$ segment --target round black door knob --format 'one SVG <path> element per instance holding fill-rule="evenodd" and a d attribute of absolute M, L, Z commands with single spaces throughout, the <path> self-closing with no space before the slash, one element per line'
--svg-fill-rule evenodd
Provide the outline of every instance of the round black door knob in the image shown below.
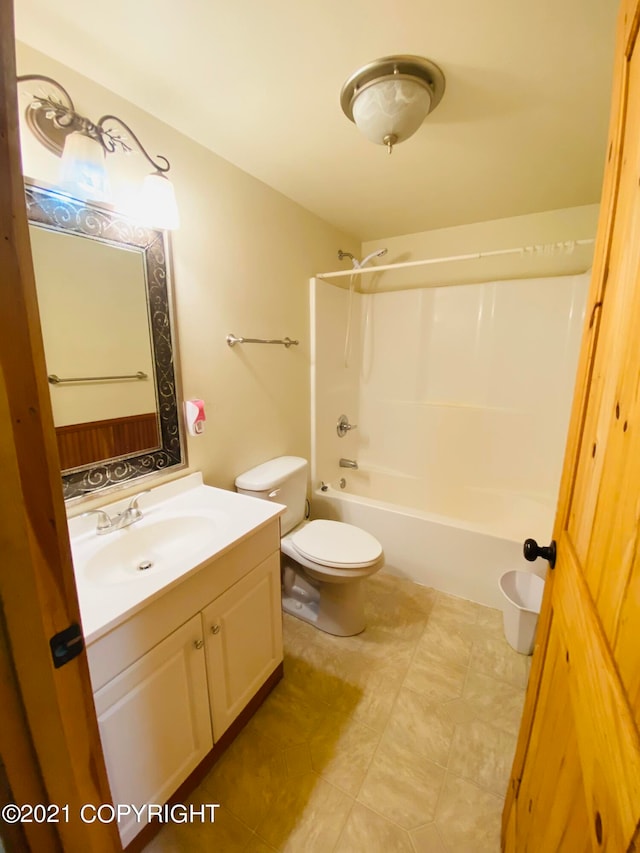
<path fill-rule="evenodd" d="M 542 558 L 548 561 L 551 568 L 555 568 L 556 556 L 556 543 L 553 539 L 549 546 L 539 546 L 537 542 L 530 538 L 525 540 L 523 548 L 523 553 L 526 560 L 532 562 L 538 558 Z"/>

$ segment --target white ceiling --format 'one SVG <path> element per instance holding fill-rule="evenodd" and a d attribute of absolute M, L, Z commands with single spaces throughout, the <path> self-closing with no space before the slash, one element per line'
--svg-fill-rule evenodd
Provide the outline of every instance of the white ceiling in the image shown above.
<path fill-rule="evenodd" d="M 382 0 L 112 0 L 90 3 L 85 0 L 15 0 L 16 37 L 120 94 L 325 219 L 364 240 L 590 203 L 599 201 L 608 120 L 616 7 L 614 0 Z M 439 64 L 448 81 L 443 101 L 414 137 L 396 147 L 392 155 L 366 140 L 340 111 L 339 94 L 342 83 L 358 67 L 378 57 L 399 53 L 418 54 Z"/>

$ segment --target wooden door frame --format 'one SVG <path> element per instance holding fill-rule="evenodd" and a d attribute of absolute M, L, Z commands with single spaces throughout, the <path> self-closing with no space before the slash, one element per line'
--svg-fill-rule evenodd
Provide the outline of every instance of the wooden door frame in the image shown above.
<path fill-rule="evenodd" d="M 0 576 L 0 705 L 3 710 L 0 745 L 11 791 L 17 802 L 69 805 L 69 818 L 54 824 L 24 824 L 28 842 L 32 850 L 115 851 L 122 849 L 115 824 L 85 824 L 80 818 L 81 805 L 111 802 L 90 683 L 86 652 L 55 670 L 48 639 L 80 619 L 45 366 L 25 206 L 18 123 L 13 10 L 12 0 L 0 0 L 0 271 L 0 508 L 0 550 L 3 558 Z"/>

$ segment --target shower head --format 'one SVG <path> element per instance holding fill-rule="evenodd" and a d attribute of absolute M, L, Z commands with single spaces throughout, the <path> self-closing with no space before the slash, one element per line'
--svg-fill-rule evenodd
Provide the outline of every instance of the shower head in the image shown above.
<path fill-rule="evenodd" d="M 352 261 L 353 269 L 361 269 L 371 260 L 376 257 L 379 257 L 387 253 L 387 248 L 383 248 L 375 251 L 366 256 L 362 261 L 358 261 L 350 252 L 345 252 L 341 250 L 338 251 L 338 256 L 339 260 L 343 260 L 344 258 L 348 258 Z"/>
<path fill-rule="evenodd" d="M 382 256 L 387 253 L 388 249 L 386 248 L 382 248 L 371 253 L 358 263 L 356 262 L 359 269 L 364 267 L 368 262 L 374 258 Z"/>

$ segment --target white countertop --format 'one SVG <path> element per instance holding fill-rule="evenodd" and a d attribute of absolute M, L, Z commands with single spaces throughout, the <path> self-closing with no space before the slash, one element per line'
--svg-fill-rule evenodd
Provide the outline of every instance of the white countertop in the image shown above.
<path fill-rule="evenodd" d="M 96 532 L 97 515 L 69 519 L 69 530 L 85 643 L 90 644 L 197 571 L 205 564 L 227 552 L 237 544 L 284 512 L 285 507 L 279 504 L 204 485 L 201 473 L 195 473 L 155 488 L 138 499 L 143 518 L 126 528 L 98 536 Z M 110 566 L 111 555 L 127 551 L 131 543 L 149 542 L 183 524 L 186 532 L 175 546 L 169 539 L 166 546 L 142 545 L 138 556 L 145 555 L 145 547 L 155 551 L 163 568 L 139 573 L 127 564 L 130 560 L 115 559 Z M 99 508 L 113 516 L 128 506 L 130 497 Z M 197 532 L 206 529 L 206 539 L 202 541 L 190 532 L 193 528 Z M 102 567 L 106 565 L 110 568 L 104 575 Z"/>

